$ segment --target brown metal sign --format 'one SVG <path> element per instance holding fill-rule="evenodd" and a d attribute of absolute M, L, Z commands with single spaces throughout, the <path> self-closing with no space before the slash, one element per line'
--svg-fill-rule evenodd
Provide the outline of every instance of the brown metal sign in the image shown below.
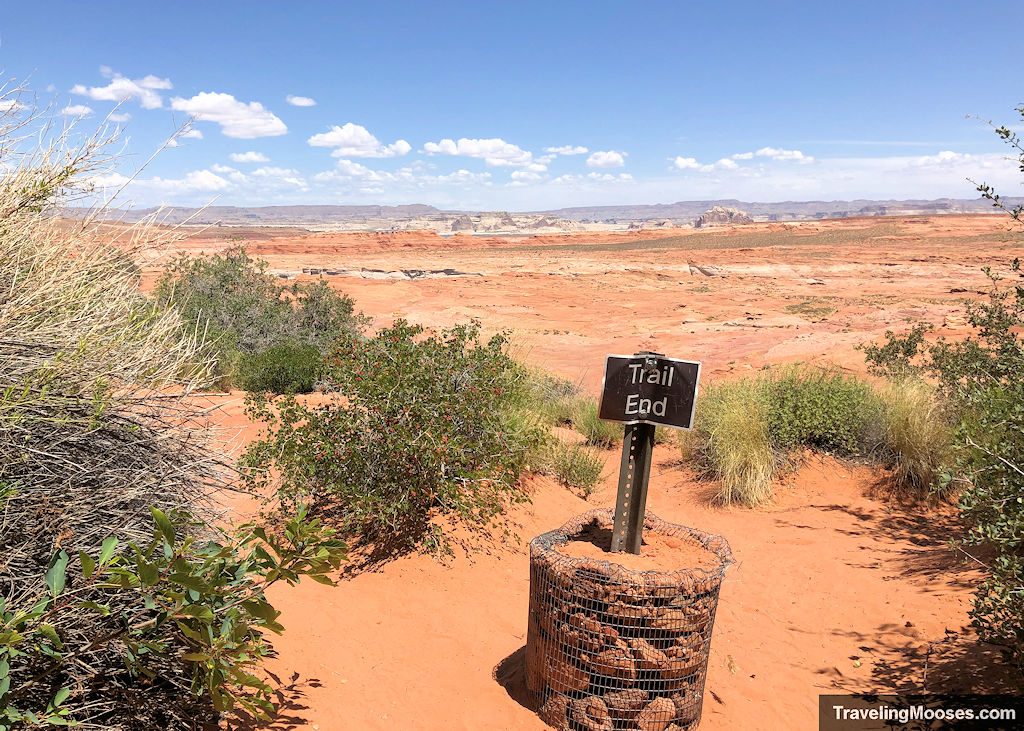
<path fill-rule="evenodd" d="M 649 424 L 689 430 L 692 425 L 701 363 L 665 357 L 661 354 L 643 352 L 632 356 L 620 355 L 607 355 L 606 364 L 598 416 L 601 420 L 621 422 L 627 424 Z"/>

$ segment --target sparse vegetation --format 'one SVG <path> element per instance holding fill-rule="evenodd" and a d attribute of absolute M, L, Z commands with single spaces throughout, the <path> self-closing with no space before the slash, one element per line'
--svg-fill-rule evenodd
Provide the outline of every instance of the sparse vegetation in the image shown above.
<path fill-rule="evenodd" d="M 275 629 L 277 614 L 262 596 L 274 570 L 285 581 L 310 573 L 319 579 L 341 559 L 340 547 L 321 526 L 296 518 L 286 528 L 296 540 L 261 537 L 255 527 L 225 534 L 211 532 L 211 499 L 231 476 L 219 459 L 205 409 L 194 390 L 207 382 L 210 370 L 202 342 L 174 308 L 156 306 L 140 294 L 136 255 L 176 235 L 141 226 L 131 228 L 99 223 L 96 210 L 72 222 L 60 219 L 61 205 L 83 199 L 90 178 L 106 166 L 105 146 L 114 140 L 98 134 L 76 144 L 74 127 L 53 126 L 29 107 L 27 96 L 7 95 L 0 116 L 0 352 L 0 590 L 0 729 L 73 724 L 85 729 L 138 728 L 190 729 L 216 721 L 217 712 L 237 704 L 255 713 L 266 710 L 270 690 L 247 672 L 266 650 L 260 628 Z"/>
<path fill-rule="evenodd" d="M 207 257 L 193 257 L 183 253 L 170 263 L 155 287 L 154 296 L 158 304 L 165 307 L 173 305 L 188 325 L 205 334 L 221 387 L 228 388 L 236 384 L 248 389 L 245 379 L 252 381 L 251 387 L 263 387 L 281 383 L 287 386 L 303 385 L 312 388 L 307 359 L 299 354 L 303 345 L 314 347 L 322 354 L 327 354 L 342 335 L 361 331 L 367 322 L 355 309 L 351 298 L 332 289 L 322 280 L 307 284 L 297 282 L 289 287 L 280 286 L 278 278 L 269 273 L 265 262 L 252 259 L 242 245 L 235 245 L 224 252 Z M 268 379 L 254 374 L 274 369 L 279 375 Z M 281 372 L 292 364 L 298 369 L 292 376 Z"/>
<path fill-rule="evenodd" d="M 603 479 L 604 461 L 599 451 L 584 445 L 558 442 L 550 448 L 549 468 L 553 475 L 563 484 L 587 497 L 592 493 L 594 489 Z"/>
<path fill-rule="evenodd" d="M 755 506 L 770 499 L 772 479 L 783 469 L 795 463 L 801 449 L 812 448 L 839 456 L 870 459 L 893 468 L 893 487 L 921 497 L 929 493 L 949 458 L 950 430 L 938 398 L 926 385 L 907 379 L 885 385 L 879 392 L 867 382 L 833 369 L 802 365 L 791 365 L 744 379 L 716 384 L 705 390 L 698 402 L 695 430 L 679 440 L 684 457 L 697 459 L 707 475 L 721 482 L 719 500 Z"/>
<path fill-rule="evenodd" d="M 783 308 L 786 312 L 799 315 L 808 319 L 817 320 L 823 319 L 835 313 L 836 309 L 830 301 L 826 299 L 818 297 L 813 297 L 791 305 L 787 305 Z"/>
<path fill-rule="evenodd" d="M 306 504 L 335 518 L 345 531 L 402 550 L 416 547 L 448 549 L 448 541 L 432 518 L 437 515 L 453 515 L 472 528 L 489 525 L 510 503 L 527 499 L 517 484 L 529 453 L 543 442 L 544 434 L 522 408 L 524 381 L 521 368 L 508 356 L 502 335 L 482 341 L 477 322 L 429 335 L 420 327 L 401 321 L 365 340 L 351 332 L 343 335 L 327 364 L 324 376 L 325 391 L 336 399 L 315 407 L 288 395 L 278 400 L 254 393 L 249 399 L 249 415 L 268 424 L 268 437 L 249 446 L 243 461 L 247 483 L 262 491 L 273 486 L 285 504 Z"/>

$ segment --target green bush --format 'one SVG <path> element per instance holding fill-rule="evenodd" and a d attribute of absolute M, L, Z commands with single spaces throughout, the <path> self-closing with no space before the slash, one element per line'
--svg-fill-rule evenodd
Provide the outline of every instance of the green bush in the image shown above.
<path fill-rule="evenodd" d="M 951 342 L 941 338 L 932 343 L 923 339 L 927 328 L 919 327 L 904 335 L 887 333 L 884 345 L 865 347 L 866 358 L 876 372 L 901 377 L 915 373 L 936 378 L 938 391 L 953 412 L 954 468 L 941 477 L 946 486 L 961 487 L 960 508 L 971 528 L 964 542 L 969 545 L 986 545 L 995 551 L 987 579 L 977 588 L 972 617 L 982 639 L 1006 646 L 1013 662 L 1024 666 L 1024 338 L 1024 286 L 999 286 L 1000 276 L 986 267 L 992 286 L 987 301 L 967 304 L 968 323 L 974 332 L 962 341 Z M 1007 275 L 1020 278 L 1019 260 L 1013 260 Z"/>
<path fill-rule="evenodd" d="M 447 548 L 447 541 L 430 519 L 437 514 L 453 514 L 472 527 L 489 524 L 510 502 L 527 499 L 517 484 L 528 455 L 543 439 L 542 431 L 524 416 L 523 371 L 507 354 L 505 338 L 497 335 L 483 343 L 477 322 L 427 336 L 422 328 L 400 320 L 365 341 L 352 334 L 344 335 L 328 362 L 324 377 L 325 390 L 337 401 L 309 407 L 289 395 L 273 402 L 260 395 L 250 395 L 249 416 L 268 422 L 268 438 L 250 444 L 242 462 L 247 482 L 257 488 L 275 486 L 284 503 L 305 503 L 331 511 L 345 531 L 406 549 L 416 546 Z"/>
<path fill-rule="evenodd" d="M 193 257 L 183 253 L 170 263 L 154 289 L 155 301 L 163 307 L 174 305 L 188 325 L 203 333 L 211 344 L 222 386 L 229 387 L 245 359 L 289 343 L 300 343 L 314 346 L 323 354 L 328 353 L 335 342 L 343 335 L 361 331 L 368 320 L 355 311 L 351 298 L 334 290 L 322 279 L 312 283 L 295 283 L 288 287 L 282 287 L 278 278 L 268 272 L 266 262 L 251 259 L 243 247 L 235 246 L 222 253 L 207 257 Z"/>
<path fill-rule="evenodd" d="M 871 457 L 893 467 L 895 486 L 919 493 L 939 472 L 949 453 L 949 433 L 934 395 L 926 388 L 908 381 L 888 386 L 880 393 L 865 381 L 830 368 L 793 365 L 745 379 L 712 385 L 698 399 L 694 431 L 679 439 L 683 458 L 694 459 L 707 475 L 722 482 L 718 498 L 725 503 L 761 504 L 771 498 L 771 481 L 783 465 L 792 464 L 800 449 L 811 448 L 846 457 Z"/>
<path fill-rule="evenodd" d="M 792 365 L 771 372 L 765 382 L 766 413 L 769 433 L 775 446 L 790 449 L 806 446 L 846 455 L 856 453 L 862 447 L 866 426 L 875 416 L 873 392 L 868 383 L 834 369 Z"/>
<path fill-rule="evenodd" d="M 241 356 L 238 367 L 238 381 L 242 388 L 251 392 L 268 392 L 276 394 L 293 393 L 308 393 L 314 390 L 323 370 L 323 357 L 318 349 L 313 345 L 298 343 L 288 343 L 275 346 L 254 354 Z"/>
<path fill-rule="evenodd" d="M 0 731 L 32 725 L 73 725 L 84 720 L 107 727 L 94 702 L 90 705 L 90 690 L 72 682 L 68 667 L 103 653 L 112 644 L 124 646 L 123 667 L 112 667 L 102 680 L 108 693 L 118 686 L 115 675 L 145 678 L 149 685 L 168 685 L 176 675 L 189 681 L 178 688 L 184 696 L 207 697 L 216 713 L 234 710 L 265 720 L 274 709 L 272 688 L 252 674 L 269 651 L 264 631 L 281 632 L 277 611 L 266 599 L 266 589 L 280 581 L 295 583 L 303 576 L 332 585 L 327 573 L 339 568 L 346 548 L 323 525 L 300 514 L 284 526 L 280 538 L 253 524 L 218 531 L 213 540 L 198 540 L 193 536 L 208 529 L 182 513 L 167 515 L 152 507 L 153 539 L 119 549 L 117 537 L 108 537 L 98 550 L 71 555 L 62 549 L 54 553 L 44 577 L 11 600 L 0 594 Z M 195 727 L 203 708 L 192 708 L 190 718 L 177 717 L 170 706 L 137 711 L 133 721 L 152 727 Z M 105 625 L 103 635 L 81 635 L 98 622 Z"/>
<path fill-rule="evenodd" d="M 585 497 L 589 496 L 595 488 L 603 479 L 604 460 L 600 453 L 583 445 L 557 442 L 549 448 L 550 452 L 548 469 L 564 485 L 580 492 Z"/>

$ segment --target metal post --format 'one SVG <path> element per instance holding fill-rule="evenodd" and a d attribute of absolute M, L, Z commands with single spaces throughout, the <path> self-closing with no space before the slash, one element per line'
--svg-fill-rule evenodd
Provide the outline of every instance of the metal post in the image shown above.
<path fill-rule="evenodd" d="M 622 457 L 620 469 L 611 547 L 612 552 L 627 551 L 634 554 L 640 553 L 655 430 L 656 426 L 648 424 L 632 424 L 625 427 Z"/>

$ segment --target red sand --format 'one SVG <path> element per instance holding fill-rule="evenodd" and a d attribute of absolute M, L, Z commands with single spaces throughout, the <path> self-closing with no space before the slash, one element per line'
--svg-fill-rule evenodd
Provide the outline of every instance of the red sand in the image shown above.
<path fill-rule="evenodd" d="M 721 565 L 721 560 L 695 541 L 648 531 L 644 533 L 639 555 L 626 552 L 610 552 L 611 540 L 611 527 L 585 529 L 577 539 L 554 548 L 561 553 L 571 557 L 596 559 L 613 563 L 634 571 L 675 571 L 692 568 L 707 570 L 715 569 Z"/>

